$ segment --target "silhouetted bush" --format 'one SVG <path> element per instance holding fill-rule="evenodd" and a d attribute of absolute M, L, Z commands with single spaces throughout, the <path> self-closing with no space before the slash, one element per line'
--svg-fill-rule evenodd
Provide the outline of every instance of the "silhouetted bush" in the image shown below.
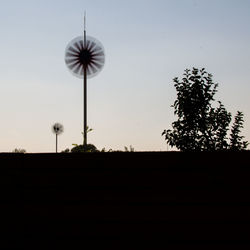
<path fill-rule="evenodd" d="M 72 148 L 71 151 L 73 153 L 78 153 L 93 152 L 99 152 L 96 147 L 92 144 L 89 144 L 85 145 L 78 145 Z"/>
<path fill-rule="evenodd" d="M 17 148 L 16 148 L 11 152 L 14 153 L 26 153 L 26 150 L 24 149 L 19 148 L 21 149 Z"/>
<path fill-rule="evenodd" d="M 61 151 L 61 153 L 70 153 L 70 149 L 66 148 L 65 150 Z"/>

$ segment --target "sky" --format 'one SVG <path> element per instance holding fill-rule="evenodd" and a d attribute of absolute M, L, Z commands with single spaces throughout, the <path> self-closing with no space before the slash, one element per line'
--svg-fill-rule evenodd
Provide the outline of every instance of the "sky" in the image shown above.
<path fill-rule="evenodd" d="M 173 77 L 181 77 L 186 68 L 204 68 L 213 75 L 213 80 L 220 84 L 215 98 L 222 101 L 226 108 L 234 116 L 238 110 L 244 113 L 244 124 L 243 135 L 250 141 L 250 12 L 250 0 L 99 0 L 0 0 L 0 30 L 1 34 L 0 59 L 0 152 L 10 152 L 16 148 L 22 148 L 31 153 L 55 151 L 55 136 L 50 129 L 54 123 L 58 122 L 64 125 L 64 133 L 59 136 L 59 151 L 73 147 L 72 144 L 81 144 L 83 127 L 83 81 L 71 75 L 64 63 L 65 48 L 72 39 L 83 34 L 83 21 L 84 11 L 87 11 L 87 34 L 96 38 L 102 43 L 105 49 L 106 61 L 103 70 L 95 77 L 88 80 L 88 125 L 94 130 L 88 134 L 88 142 L 93 144 L 99 149 L 103 148 L 116 150 L 131 146 L 137 151 L 164 151 L 170 149 L 161 135 L 164 129 L 171 129 L 171 124 L 176 118 L 171 107 L 176 97 L 176 93 L 173 83 Z"/>

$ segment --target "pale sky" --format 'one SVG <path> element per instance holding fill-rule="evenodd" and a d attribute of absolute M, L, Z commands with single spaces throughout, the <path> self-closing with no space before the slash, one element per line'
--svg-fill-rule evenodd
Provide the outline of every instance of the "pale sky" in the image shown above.
<path fill-rule="evenodd" d="M 82 144 L 83 118 L 82 120 L 83 85 L 81 80 L 71 75 L 64 64 L 64 52 L 69 41 L 83 33 L 83 12 L 87 11 L 87 34 L 101 41 L 105 49 L 106 63 L 101 73 L 88 81 L 88 125 L 94 130 L 88 136 L 88 142 L 95 144 L 98 149 L 120 149 L 132 145 L 136 151 L 150 151 L 167 150 L 167 146 L 161 134 L 164 129 L 171 128 L 171 124 L 175 119 L 171 106 L 177 96 L 171 79 L 181 77 L 185 69 L 195 67 L 201 68 L 205 67 L 208 72 L 213 74 L 214 81 L 219 83 L 216 99 L 222 101 L 228 111 L 235 115 L 237 110 L 244 112 L 245 118 L 243 135 L 250 141 L 250 0 L 41 0 L 0 0 L 1 57 L 0 62 L 0 104 L 1 108 L 0 135 L 0 152 L 9 152 L 16 148 L 24 148 L 28 152 L 55 152 L 55 136 L 51 131 L 51 126 L 57 122 L 63 124 L 65 131 L 59 138 L 59 151 L 72 147 L 72 143 Z"/>

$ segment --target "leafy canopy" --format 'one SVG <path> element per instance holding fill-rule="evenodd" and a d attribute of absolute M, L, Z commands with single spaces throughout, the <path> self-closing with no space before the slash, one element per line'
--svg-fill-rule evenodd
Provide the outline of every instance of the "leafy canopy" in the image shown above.
<path fill-rule="evenodd" d="M 242 150 L 247 148 L 249 142 L 242 141 L 244 137 L 240 135 L 240 129 L 243 128 L 243 113 L 238 111 L 231 132 L 229 140 L 227 136 L 231 119 L 231 113 L 226 110 L 223 104 L 219 100 L 218 107 L 213 107 L 212 104 L 215 100 L 214 97 L 217 91 L 218 84 L 213 82 L 212 75 L 206 72 L 204 68 L 202 69 L 193 68 L 192 70 L 188 69 L 185 71 L 182 79 L 174 78 L 174 86 L 177 92 L 177 98 L 172 106 L 174 109 L 174 114 L 178 116 L 178 120 L 172 123 L 172 129 L 164 130 L 162 134 L 169 145 L 183 151 L 199 151 L 232 150 Z"/>

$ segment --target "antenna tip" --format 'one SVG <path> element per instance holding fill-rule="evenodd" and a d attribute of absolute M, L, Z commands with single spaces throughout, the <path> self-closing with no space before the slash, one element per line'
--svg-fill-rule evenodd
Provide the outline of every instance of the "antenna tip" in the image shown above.
<path fill-rule="evenodd" d="M 84 11 L 84 30 L 86 30 L 86 11 Z"/>

